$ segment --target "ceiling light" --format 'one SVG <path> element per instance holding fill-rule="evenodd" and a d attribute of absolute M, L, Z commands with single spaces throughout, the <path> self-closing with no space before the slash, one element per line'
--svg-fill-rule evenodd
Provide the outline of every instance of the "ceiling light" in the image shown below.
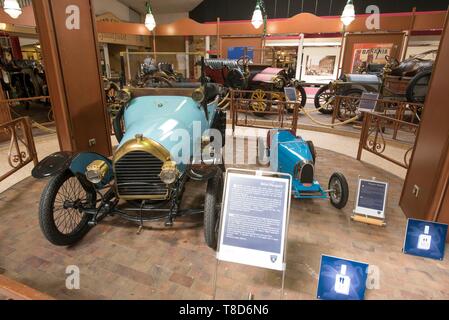
<path fill-rule="evenodd" d="M 10 16 L 14 19 L 16 19 L 22 14 L 22 10 L 17 0 L 5 0 L 4 3 L 4 11 Z"/>
<path fill-rule="evenodd" d="M 252 21 L 251 21 L 253 26 L 257 29 L 264 23 L 263 18 L 263 17 L 259 1 L 258 0 L 253 14 Z"/>
<path fill-rule="evenodd" d="M 147 13 L 145 19 L 145 26 L 149 31 L 153 31 L 156 26 L 156 24 L 154 16 L 151 8 L 150 3 L 146 3 L 147 11 Z"/>
<path fill-rule="evenodd" d="M 355 19 L 355 10 L 353 2 L 353 0 L 348 0 L 341 17 L 341 20 L 345 26 L 349 26 Z"/>

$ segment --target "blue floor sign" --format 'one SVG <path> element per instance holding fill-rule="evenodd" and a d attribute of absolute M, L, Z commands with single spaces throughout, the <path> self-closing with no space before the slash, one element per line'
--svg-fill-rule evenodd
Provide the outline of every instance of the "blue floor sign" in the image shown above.
<path fill-rule="evenodd" d="M 319 279 L 317 294 L 317 299 L 328 300 L 364 300 L 368 273 L 369 264 L 328 256 L 323 255 L 322 258 Z"/>
<path fill-rule="evenodd" d="M 445 245 L 448 229 L 448 225 L 427 221 L 409 219 L 408 221 L 403 251 L 407 254 L 440 260 L 444 260 Z"/>

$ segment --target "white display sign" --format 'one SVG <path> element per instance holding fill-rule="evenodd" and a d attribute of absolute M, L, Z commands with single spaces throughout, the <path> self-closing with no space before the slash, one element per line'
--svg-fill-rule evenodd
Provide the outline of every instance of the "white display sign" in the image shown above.
<path fill-rule="evenodd" d="M 226 180 L 224 202 L 221 222 L 219 246 L 217 256 L 218 260 L 281 271 L 285 271 L 285 247 L 291 195 L 291 176 L 276 174 L 277 178 L 263 175 L 272 175 L 276 173 L 266 173 L 255 175 L 228 172 Z"/>
<path fill-rule="evenodd" d="M 384 182 L 380 182 L 375 180 L 370 180 L 360 179 L 359 181 L 357 197 L 355 213 L 361 215 L 369 216 L 380 219 L 385 219 L 385 214 L 387 198 L 388 190 L 388 183 Z"/>

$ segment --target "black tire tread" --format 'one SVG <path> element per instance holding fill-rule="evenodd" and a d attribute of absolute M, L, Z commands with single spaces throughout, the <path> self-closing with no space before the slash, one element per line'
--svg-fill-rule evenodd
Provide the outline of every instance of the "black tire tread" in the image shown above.
<path fill-rule="evenodd" d="M 65 181 L 74 176 L 71 172 L 67 170 L 52 178 L 45 188 L 42 194 L 39 207 L 39 222 L 41 230 L 48 241 L 57 246 L 68 246 L 74 244 L 84 237 L 89 230 L 88 219 L 84 219 L 83 223 L 76 234 L 65 235 L 60 232 L 55 225 L 53 211 L 54 203 L 56 195 L 59 189 Z"/>
<path fill-rule="evenodd" d="M 321 107 L 320 102 L 320 95 L 326 91 L 329 90 L 330 86 L 328 85 L 324 85 L 326 86 L 321 87 L 317 92 L 314 99 L 314 103 L 316 108 L 321 110 L 318 111 L 323 114 L 331 114 L 333 113 L 333 109 L 331 110 L 325 109 L 320 109 Z"/>
<path fill-rule="evenodd" d="M 219 193 L 223 192 L 223 172 L 220 168 L 215 176 L 208 181 L 205 199 L 204 208 L 204 233 L 206 244 L 212 249 L 216 250 L 218 241 L 215 231 L 217 221 L 217 217 L 215 215 L 215 209 L 218 204 Z"/>
<path fill-rule="evenodd" d="M 335 208 L 339 209 L 343 209 L 346 205 L 348 201 L 349 197 L 349 188 L 348 183 L 345 177 L 342 173 L 336 172 L 331 177 L 329 181 L 329 190 L 331 186 L 330 183 L 335 177 L 341 181 L 342 188 L 342 192 L 341 201 L 338 203 L 334 203 L 332 200 L 331 203 Z"/>

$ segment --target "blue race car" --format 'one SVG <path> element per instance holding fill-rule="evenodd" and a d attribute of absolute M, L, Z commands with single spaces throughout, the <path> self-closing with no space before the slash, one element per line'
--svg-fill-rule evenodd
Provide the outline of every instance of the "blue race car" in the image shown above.
<path fill-rule="evenodd" d="M 259 163 L 264 164 L 270 164 L 272 172 L 279 172 L 289 174 L 293 177 L 292 190 L 293 197 L 297 199 L 330 199 L 331 204 L 337 209 L 341 209 L 345 207 L 347 203 L 349 194 L 349 189 L 347 181 L 344 175 L 340 173 L 334 173 L 330 179 L 328 189 L 324 189 L 319 182 L 315 180 L 315 174 L 316 152 L 313 143 L 298 137 L 289 130 L 281 129 L 274 129 L 269 131 L 266 141 L 262 139 L 258 139 L 258 155 Z"/>

